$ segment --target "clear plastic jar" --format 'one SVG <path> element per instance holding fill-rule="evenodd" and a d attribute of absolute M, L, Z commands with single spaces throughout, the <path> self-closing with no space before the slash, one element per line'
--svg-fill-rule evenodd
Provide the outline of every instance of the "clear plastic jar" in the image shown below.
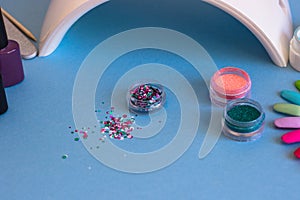
<path fill-rule="evenodd" d="M 238 99 L 230 101 L 226 106 L 224 112 L 223 127 L 223 131 L 224 135 L 234 140 L 241 141 L 252 141 L 257 139 L 261 137 L 264 127 L 265 114 L 260 104 L 253 100 L 246 98 L 241 98 L 243 99 Z"/>
<path fill-rule="evenodd" d="M 247 72 L 239 68 L 233 67 L 225 67 L 216 72 L 211 79 L 210 84 L 210 96 L 211 100 L 215 105 L 224 106 L 227 104 L 227 101 L 235 99 L 243 98 L 247 98 L 250 96 L 251 84 L 251 80 Z"/>
<path fill-rule="evenodd" d="M 128 102 L 129 110 L 133 112 L 143 113 L 147 112 L 151 112 L 155 111 L 159 109 L 163 106 L 165 102 L 166 96 L 163 86 L 159 84 L 151 83 L 144 83 L 140 84 L 137 84 L 131 87 L 128 94 Z"/>
<path fill-rule="evenodd" d="M 290 42 L 290 47 L 289 60 L 292 67 L 298 71 L 300 71 L 300 25 L 295 31 L 293 37 Z"/>

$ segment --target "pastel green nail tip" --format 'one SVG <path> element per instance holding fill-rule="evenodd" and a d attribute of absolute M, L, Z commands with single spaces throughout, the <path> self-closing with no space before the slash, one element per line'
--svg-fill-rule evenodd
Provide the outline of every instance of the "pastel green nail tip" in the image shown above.
<path fill-rule="evenodd" d="M 300 105 L 300 93 L 298 92 L 287 90 L 283 90 L 281 93 L 281 97 L 290 102 L 295 104 Z"/>
<path fill-rule="evenodd" d="M 298 80 L 295 82 L 295 86 L 300 92 L 300 80 Z"/>
<path fill-rule="evenodd" d="M 275 111 L 286 114 L 294 116 L 300 116 L 300 106 L 294 104 L 282 103 L 278 103 L 274 105 L 273 108 Z"/>

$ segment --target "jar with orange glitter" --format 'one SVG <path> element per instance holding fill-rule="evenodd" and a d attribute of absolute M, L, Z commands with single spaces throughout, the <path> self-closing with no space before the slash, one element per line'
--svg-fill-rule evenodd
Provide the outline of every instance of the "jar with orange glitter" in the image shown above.
<path fill-rule="evenodd" d="M 228 101 L 232 100 L 237 99 L 248 97 L 250 96 L 251 85 L 251 81 L 250 77 L 247 72 L 239 68 L 233 67 L 226 67 L 219 70 L 215 73 L 211 79 L 210 84 L 210 98 L 213 104 L 220 106 L 224 106 L 226 105 Z"/>

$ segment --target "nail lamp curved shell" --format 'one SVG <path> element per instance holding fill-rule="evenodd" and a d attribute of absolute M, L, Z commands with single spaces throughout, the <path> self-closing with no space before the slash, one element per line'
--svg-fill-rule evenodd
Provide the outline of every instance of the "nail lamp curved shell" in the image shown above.
<path fill-rule="evenodd" d="M 237 19 L 242 23 L 255 35 L 265 48 L 275 64 L 282 67 L 287 66 L 289 54 L 289 42 L 293 34 L 292 20 L 288 0 L 270 0 L 266 1 L 258 0 L 244 0 L 240 1 L 234 0 L 202 0 L 225 11 Z M 109 0 L 64 0 L 64 3 L 60 0 L 51 0 L 45 19 L 40 37 L 39 50 L 39 56 L 46 56 L 51 54 L 57 47 L 70 27 L 83 15 L 90 10 L 99 5 L 104 3 Z"/>
<path fill-rule="evenodd" d="M 258 39 L 262 44 L 275 64 L 281 67 L 287 66 L 289 54 L 289 43 L 293 35 L 293 27 L 291 14 L 288 0 L 239 0 L 241 1 L 233 0 L 202 0 L 213 5 L 223 10 L 231 15 L 237 19 L 247 27 Z"/>
<path fill-rule="evenodd" d="M 66 33 L 73 24 L 82 16 L 89 11 L 97 6 L 109 1 L 107 0 L 51 0 L 43 23 L 42 30 L 40 35 L 39 48 L 39 56 L 47 56 L 54 52 L 60 43 Z"/>

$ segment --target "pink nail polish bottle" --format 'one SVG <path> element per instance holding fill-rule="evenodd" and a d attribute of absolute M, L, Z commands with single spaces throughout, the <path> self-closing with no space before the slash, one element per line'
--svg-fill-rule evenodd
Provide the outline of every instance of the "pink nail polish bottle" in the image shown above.
<path fill-rule="evenodd" d="M 8 39 L 4 23 L 1 8 L 0 6 L 0 72 L 2 76 L 3 86 L 6 87 L 12 86 L 20 82 L 24 79 L 24 73 L 23 68 L 20 51 L 19 45 L 16 41 L 10 40 L 8 40 Z"/>

